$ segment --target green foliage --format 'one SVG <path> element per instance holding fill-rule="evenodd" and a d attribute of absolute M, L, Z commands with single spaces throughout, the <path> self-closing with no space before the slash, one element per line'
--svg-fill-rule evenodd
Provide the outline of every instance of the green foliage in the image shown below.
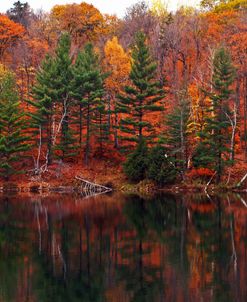
<path fill-rule="evenodd" d="M 170 154 L 176 159 L 176 166 L 182 171 L 186 170 L 187 163 L 188 137 L 188 133 L 187 129 L 190 115 L 190 106 L 188 97 L 185 91 L 181 91 L 180 96 L 179 103 L 174 107 L 171 113 L 167 116 L 166 121 L 166 132 L 163 139 L 167 146 Z"/>
<path fill-rule="evenodd" d="M 99 133 L 99 139 L 101 143 L 103 140 L 106 128 L 106 123 L 104 118 L 105 112 L 105 105 L 103 99 L 103 95 L 104 91 L 103 82 L 105 75 L 101 71 L 99 67 L 99 60 L 98 56 L 95 52 L 91 43 L 88 43 L 84 48 L 79 54 L 76 61 L 75 65 L 73 68 L 73 95 L 79 105 L 79 109 L 81 113 L 79 119 L 80 126 L 82 115 L 86 120 L 86 137 L 85 156 L 85 160 L 86 164 L 88 164 L 91 148 L 91 136 L 93 130 Z M 82 127 L 80 127 L 80 137 L 81 135 Z"/>
<path fill-rule="evenodd" d="M 154 181 L 157 184 L 161 186 L 167 184 L 171 184 L 175 181 L 177 176 L 177 172 L 178 172 L 175 166 L 174 159 L 168 155 L 167 151 L 162 145 L 158 144 L 158 145 L 152 148 L 148 156 L 147 167 L 147 178 Z"/>
<path fill-rule="evenodd" d="M 193 158 L 193 164 L 195 168 L 201 167 L 206 168 L 211 166 L 212 164 L 212 160 L 215 158 L 214 153 L 210 146 L 210 144 L 206 144 L 206 142 L 205 141 L 201 141 L 196 148 Z M 200 135 L 202 138 L 202 133 Z"/>
<path fill-rule="evenodd" d="M 70 126 L 72 121 L 69 118 L 69 114 L 71 109 L 72 103 L 71 91 L 72 87 L 72 60 L 70 56 L 70 36 L 65 32 L 60 39 L 54 56 L 47 56 L 42 63 L 41 67 L 36 76 L 36 83 L 33 88 L 33 100 L 28 102 L 36 108 L 35 112 L 30 114 L 32 118 L 32 126 L 37 144 L 46 145 L 46 154 L 49 164 L 52 160 L 52 152 L 54 149 L 58 150 L 61 158 L 66 158 L 76 154 L 75 138 L 73 136 L 73 132 Z M 61 108 L 61 115 L 57 117 L 54 109 Z M 56 132 L 60 121 L 61 123 L 61 134 Z M 55 139 L 58 137 L 59 141 L 55 146 Z M 54 123 L 56 120 L 56 126 L 54 129 Z"/>
<path fill-rule="evenodd" d="M 127 157 L 127 161 L 125 162 L 123 167 L 125 173 L 129 179 L 129 180 L 137 182 L 142 180 L 145 179 L 146 175 L 147 166 L 148 152 L 148 148 L 145 141 L 141 140 L 138 144 L 136 148 L 133 153 L 132 153 Z"/>
<path fill-rule="evenodd" d="M 55 76 L 54 80 L 55 99 L 60 105 L 62 108 L 62 116 L 63 116 L 61 128 L 61 132 L 60 143 L 56 147 L 56 149 L 61 151 L 61 158 L 63 159 L 67 157 L 70 157 L 76 154 L 75 149 L 75 139 L 73 136 L 73 132 L 70 128 L 70 124 L 69 113 L 73 104 L 71 96 L 72 92 L 72 82 L 73 78 L 72 69 L 72 59 L 70 55 L 70 51 L 71 43 L 70 37 L 68 33 L 64 33 L 61 37 L 58 44 L 55 57 L 54 56 Z"/>
<path fill-rule="evenodd" d="M 24 115 L 19 106 L 18 97 L 15 79 L 14 75 L 9 71 L 5 71 L 4 75 L 0 79 L 0 176 L 2 176 L 7 180 L 14 174 L 22 173 L 23 171 L 15 168 L 16 163 L 20 162 L 20 160 L 23 156 L 23 152 L 28 150 L 29 146 L 27 143 L 28 138 L 25 134 L 25 129 L 27 125 L 26 121 L 24 119 Z"/>
<path fill-rule="evenodd" d="M 229 162 L 229 155 L 228 157 L 229 150 L 227 146 L 229 142 L 229 133 L 228 129 L 230 125 L 229 118 L 231 114 L 229 111 L 229 101 L 232 92 L 230 88 L 235 78 L 235 70 L 232 64 L 230 55 L 225 48 L 221 48 L 216 51 L 213 62 L 213 74 L 212 81 L 213 93 L 206 92 L 212 101 L 212 105 L 209 111 L 210 114 L 206 121 L 206 125 L 203 131 L 199 135 L 201 140 L 197 147 L 193 160 L 195 167 L 206 167 L 216 171 L 218 177 L 218 181 L 220 181 L 224 166 Z"/>
<path fill-rule="evenodd" d="M 121 138 L 138 143 L 142 138 L 149 140 L 153 138 L 153 125 L 147 120 L 147 116 L 150 112 L 161 111 L 163 108 L 158 102 L 164 98 L 164 92 L 160 85 L 160 83 L 155 79 L 157 66 L 153 61 L 151 57 L 149 47 L 145 44 L 146 36 L 140 31 L 136 36 L 135 43 L 132 54 L 132 59 L 133 61 L 130 76 L 131 85 L 125 87 L 124 91 L 125 93 L 119 96 L 119 101 L 117 105 L 117 111 L 127 114 L 120 122 L 120 130 L 128 135 Z"/>
<path fill-rule="evenodd" d="M 166 184 L 170 184 L 174 182 L 177 176 L 178 170 L 175 166 L 175 160 L 168 153 L 166 148 L 159 144 L 149 150 L 145 141 L 141 140 L 134 151 L 130 153 L 123 167 L 125 173 L 130 180 L 136 182 L 142 181 L 146 178 L 155 182 L 156 184 L 161 186 Z"/>
<path fill-rule="evenodd" d="M 31 116 L 31 127 L 33 131 L 33 135 L 35 142 L 37 145 L 41 143 L 46 145 L 46 152 L 48 156 L 48 161 L 50 164 L 52 157 L 52 122 L 54 114 L 55 97 L 56 95 L 53 85 L 53 81 L 56 75 L 54 62 L 53 58 L 47 55 L 36 75 L 36 83 L 32 89 L 32 96 L 33 100 L 28 101 L 34 108 L 36 110 L 28 114 Z"/>

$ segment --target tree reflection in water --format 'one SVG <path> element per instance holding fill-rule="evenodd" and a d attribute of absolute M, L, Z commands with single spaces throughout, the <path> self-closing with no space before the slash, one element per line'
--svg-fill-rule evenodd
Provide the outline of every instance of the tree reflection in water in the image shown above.
<path fill-rule="evenodd" d="M 247 216 L 246 210 L 237 195 L 208 197 L 199 195 L 187 196 L 160 195 L 153 198 L 145 198 L 134 195 L 113 194 L 85 200 L 65 195 L 52 195 L 44 197 L 37 195 L 25 197 L 17 196 L 0 196 L 0 301 L 117 301 L 121 302 L 144 301 L 244 301 L 247 294 L 246 282 L 247 260 L 246 254 Z"/>

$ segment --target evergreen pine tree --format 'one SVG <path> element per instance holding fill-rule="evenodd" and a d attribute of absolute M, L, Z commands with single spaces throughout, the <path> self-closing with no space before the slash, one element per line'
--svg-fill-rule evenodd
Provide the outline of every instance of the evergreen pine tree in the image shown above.
<path fill-rule="evenodd" d="M 203 131 L 199 134 L 201 141 L 198 146 L 193 160 L 196 167 L 210 167 L 217 172 L 217 181 L 220 181 L 224 167 L 229 161 L 229 150 L 227 146 L 229 142 L 229 136 L 228 129 L 230 125 L 227 115 L 229 114 L 229 101 L 232 91 L 230 88 L 235 78 L 235 69 L 232 63 L 230 55 L 226 49 L 221 48 L 216 51 L 213 62 L 213 71 L 212 84 L 213 92 L 207 93 L 212 101 L 212 105 L 209 110 L 211 113 L 210 117 L 206 120 L 206 125 Z"/>
<path fill-rule="evenodd" d="M 36 75 L 36 83 L 33 87 L 33 91 L 32 95 L 34 100 L 29 100 L 29 102 L 35 109 L 35 111 L 29 114 L 32 119 L 31 126 L 33 130 L 33 136 L 35 139 L 35 143 L 43 150 L 43 145 L 46 145 L 45 152 L 47 159 L 49 165 L 52 161 L 52 139 L 54 135 L 52 125 L 54 114 L 55 99 L 56 95 L 53 86 L 53 80 L 56 76 L 55 71 L 54 60 L 48 55 L 42 63 L 41 67 L 38 71 Z M 36 167 L 38 169 L 40 168 Z"/>
<path fill-rule="evenodd" d="M 181 171 L 182 175 L 186 168 L 188 158 L 187 154 L 188 144 L 188 133 L 187 128 L 189 120 L 190 111 L 189 102 L 184 91 L 180 95 L 180 99 L 178 104 L 174 107 L 172 112 L 167 116 L 166 124 L 167 126 L 166 132 L 164 136 L 164 141 L 168 147 L 169 153 L 175 160 L 176 167 Z"/>
<path fill-rule="evenodd" d="M 70 55 L 70 51 L 71 43 L 70 37 L 68 33 L 64 33 L 61 37 L 57 46 L 54 59 L 55 77 L 53 81 L 54 85 L 55 95 L 55 99 L 61 107 L 62 111 L 62 119 L 60 143 L 57 145 L 56 149 L 61 151 L 62 155 L 61 156 L 62 159 L 72 156 L 76 154 L 75 138 L 73 136 L 73 132 L 70 126 L 71 120 L 69 119 L 71 106 L 73 105 L 72 94 L 72 82 L 73 78 L 72 67 L 72 59 Z"/>
<path fill-rule="evenodd" d="M 120 130 L 128 135 L 123 138 L 125 139 L 137 143 L 143 139 L 150 140 L 153 136 L 153 129 L 152 124 L 148 118 L 148 113 L 156 111 L 161 111 L 163 108 L 158 102 L 164 98 L 164 92 L 159 83 L 155 78 L 157 66 L 152 60 L 149 49 L 145 42 L 146 36 L 140 31 L 136 36 L 134 48 L 132 54 L 132 66 L 130 76 L 131 86 L 126 86 L 124 90 L 126 92 L 119 96 L 120 100 L 117 107 L 118 112 L 124 113 L 125 117 L 120 120 Z"/>
<path fill-rule="evenodd" d="M 73 102 L 71 95 L 72 71 L 72 60 L 70 57 L 70 36 L 66 33 L 61 36 L 54 56 L 47 56 L 43 62 L 40 69 L 37 73 L 36 78 L 36 83 L 33 88 L 33 100 L 28 102 L 34 106 L 36 110 L 30 114 L 32 118 L 32 127 L 34 130 L 34 136 L 40 149 L 44 144 L 46 145 L 45 149 L 46 159 L 49 165 L 52 161 L 54 148 L 59 151 L 59 155 L 62 159 L 76 154 L 75 140 L 70 125 L 71 121 L 69 118 L 71 109 Z M 57 114 L 60 110 L 61 114 Z M 57 126 L 61 123 L 61 127 Z M 60 129 L 59 133 L 56 132 Z"/>
<path fill-rule="evenodd" d="M 86 166 L 89 162 L 89 160 L 91 149 L 91 141 L 92 131 L 98 126 L 102 127 L 103 125 L 104 105 L 102 97 L 103 97 L 103 82 L 104 76 L 101 72 L 99 65 L 99 60 L 97 54 L 94 52 L 93 45 L 89 42 L 79 54 L 75 63 L 73 70 L 73 75 L 74 79 L 73 84 L 74 89 L 73 96 L 77 100 L 79 107 L 79 127 L 80 143 L 82 146 L 82 132 L 83 128 L 82 121 L 83 115 L 85 119 L 86 138 L 85 149 L 85 160 Z"/>
<path fill-rule="evenodd" d="M 0 81 L 0 175 L 4 177 L 5 180 L 9 180 L 10 176 L 23 172 L 15 167 L 20 160 L 23 156 L 23 152 L 28 150 L 29 146 L 27 142 L 28 138 L 25 133 L 26 123 L 24 119 L 24 115 L 21 111 L 19 104 L 16 84 L 14 75 L 10 71 L 4 70 L 4 66 L 0 66 L 0 74 L 1 72 Z"/>

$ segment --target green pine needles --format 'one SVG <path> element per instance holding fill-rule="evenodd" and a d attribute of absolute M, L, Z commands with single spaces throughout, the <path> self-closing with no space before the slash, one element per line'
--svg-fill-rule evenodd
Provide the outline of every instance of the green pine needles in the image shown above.
<path fill-rule="evenodd" d="M 15 78 L 12 72 L 5 70 L 1 65 L 0 88 L 0 175 L 4 177 L 5 180 L 9 180 L 12 175 L 18 174 L 24 172 L 19 168 L 20 159 L 24 156 L 23 152 L 28 150 L 30 146 L 27 142 L 28 138 L 25 131 L 27 127 L 27 123 L 24 118 L 24 113 L 21 111 L 19 103 Z"/>
<path fill-rule="evenodd" d="M 231 114 L 229 108 L 229 103 L 232 92 L 231 87 L 235 78 L 235 69 L 232 63 L 230 55 L 225 48 L 220 48 L 215 53 L 213 63 L 212 92 L 206 92 L 212 102 L 212 105 L 209 111 L 209 117 L 207 118 L 205 127 L 203 131 L 198 134 L 201 140 L 196 150 L 194 158 L 194 167 L 209 167 L 217 172 L 217 182 L 220 182 L 224 167 L 229 163 L 229 153 L 230 151 L 228 147 L 229 139 L 229 128 L 230 124 L 229 117 Z"/>
<path fill-rule="evenodd" d="M 34 144 L 39 145 L 45 146 L 48 164 L 52 163 L 52 159 L 53 131 L 55 99 L 56 94 L 53 86 L 53 80 L 56 74 L 55 69 L 54 61 L 51 57 L 47 55 L 36 75 L 36 84 L 32 87 L 33 100 L 27 100 L 33 106 L 35 110 L 29 113 L 31 120 L 31 127 L 34 140 Z"/>
<path fill-rule="evenodd" d="M 167 128 L 163 138 L 162 139 L 167 146 L 169 152 L 174 158 L 176 162 L 176 167 L 180 170 L 183 176 L 187 168 L 189 143 L 188 126 L 190 115 L 189 99 L 187 95 L 186 91 L 181 91 L 179 95 L 180 98 L 178 104 L 174 107 L 172 111 L 166 118 L 166 124 Z"/>
<path fill-rule="evenodd" d="M 129 180 L 136 182 L 138 182 L 145 179 L 146 177 L 147 164 L 148 154 L 148 148 L 146 142 L 142 139 L 137 145 L 136 149 L 131 153 L 129 154 L 125 163 L 124 164 L 123 169 Z"/>
<path fill-rule="evenodd" d="M 86 44 L 73 61 L 70 54 L 71 44 L 69 34 L 64 33 L 61 37 L 54 55 L 46 57 L 37 75 L 37 81 L 33 89 L 33 100 L 29 102 L 36 108 L 35 112 L 31 114 L 32 118 L 32 123 L 37 144 L 39 148 L 46 149 L 46 159 L 48 166 L 52 161 L 54 153 L 63 160 L 78 155 L 78 149 L 80 154 L 84 154 L 84 161 L 87 166 L 91 157 L 92 133 L 94 136 L 94 142 L 97 141 L 102 152 L 104 142 L 108 139 L 109 133 L 107 126 L 107 113 L 105 109 L 104 90 L 104 80 L 106 75 L 101 72 L 99 58 L 94 49 L 91 43 Z"/>
<path fill-rule="evenodd" d="M 132 142 L 138 143 L 143 139 L 149 141 L 154 138 L 154 129 L 152 124 L 148 118 L 149 113 L 163 110 L 163 106 L 159 103 L 164 97 L 164 91 L 161 87 L 160 83 L 156 79 L 156 72 L 157 66 L 151 57 L 149 48 L 146 44 L 146 36 L 140 31 L 136 36 L 135 43 L 132 54 L 132 67 L 130 77 L 131 85 L 125 87 L 124 94 L 119 96 L 118 109 L 117 107 L 118 112 L 123 113 L 123 117 L 120 122 L 120 129 L 123 134 L 122 139 Z"/>
<path fill-rule="evenodd" d="M 83 135 L 82 132 L 83 128 L 82 123 L 82 117 L 85 121 L 86 138 L 85 147 L 85 154 L 84 158 L 86 166 L 88 164 L 91 151 L 91 138 L 93 130 L 96 137 L 97 136 L 100 143 L 101 147 L 105 136 L 106 126 L 106 120 L 105 103 L 103 98 L 104 92 L 104 81 L 105 75 L 101 71 L 99 67 L 99 60 L 98 56 L 95 52 L 92 44 L 89 42 L 79 54 L 73 68 L 73 95 L 79 107 L 79 136 L 80 146 L 82 146 L 82 139 Z"/>
<path fill-rule="evenodd" d="M 76 154 L 76 148 L 74 134 L 71 126 L 70 111 L 73 104 L 73 100 L 71 96 L 72 92 L 72 60 L 70 54 L 70 36 L 66 33 L 61 36 L 54 56 L 47 56 L 43 62 L 36 76 L 36 83 L 33 87 L 33 100 L 29 101 L 34 107 L 35 111 L 29 115 L 32 117 L 32 126 L 36 144 L 39 145 L 39 149 L 45 147 L 45 151 L 47 164 L 52 164 L 54 149 L 60 158 L 64 159 Z M 59 107 L 60 109 L 60 115 L 56 112 Z"/>
<path fill-rule="evenodd" d="M 174 183 L 176 179 L 178 174 L 178 170 L 175 166 L 174 158 L 170 156 L 166 148 L 159 144 L 149 149 L 145 141 L 146 140 L 141 140 L 137 145 L 136 149 L 128 156 L 126 161 L 124 164 L 123 169 L 129 180 L 134 182 L 138 182 L 146 179 L 151 180 L 159 186 L 166 184 L 170 184 Z"/>

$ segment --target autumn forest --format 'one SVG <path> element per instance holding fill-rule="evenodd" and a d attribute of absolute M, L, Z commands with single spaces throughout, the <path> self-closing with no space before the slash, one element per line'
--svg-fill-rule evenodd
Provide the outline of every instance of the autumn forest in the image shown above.
<path fill-rule="evenodd" d="M 50 12 L 34 11 L 27 2 L 16 2 L 4 14 L 0 14 L 0 178 L 3 183 L 8 181 L 55 180 L 65 183 L 73 179 L 75 175 L 82 174 L 89 179 L 98 179 L 103 183 L 143 183 L 160 187 L 176 184 L 205 185 L 213 184 L 217 185 L 236 186 L 246 174 L 247 162 L 247 5 L 245 0 L 202 0 L 199 8 L 182 7 L 175 12 L 169 12 L 161 1 L 153 1 L 151 6 L 141 1 L 128 8 L 123 18 L 102 13 L 92 5 L 88 3 L 55 5 Z"/>
<path fill-rule="evenodd" d="M 115 4 L 132 3 L 126 10 L 123 16 L 106 14 L 88 2 L 57 0 L 58 4 L 52 7 L 53 0 L 39 2 L 44 5 L 49 2 L 51 9 L 47 11 L 33 9 L 38 1 L 2 1 L 0 6 L 0 302 L 7 302 L 208 302 L 246 302 L 247 292 L 246 274 L 247 268 L 247 0 L 203 0 L 195 7 L 183 6 L 172 12 L 163 0 L 143 1 L 92 1 L 115 9 Z M 3 11 L 7 2 L 10 6 Z"/>

